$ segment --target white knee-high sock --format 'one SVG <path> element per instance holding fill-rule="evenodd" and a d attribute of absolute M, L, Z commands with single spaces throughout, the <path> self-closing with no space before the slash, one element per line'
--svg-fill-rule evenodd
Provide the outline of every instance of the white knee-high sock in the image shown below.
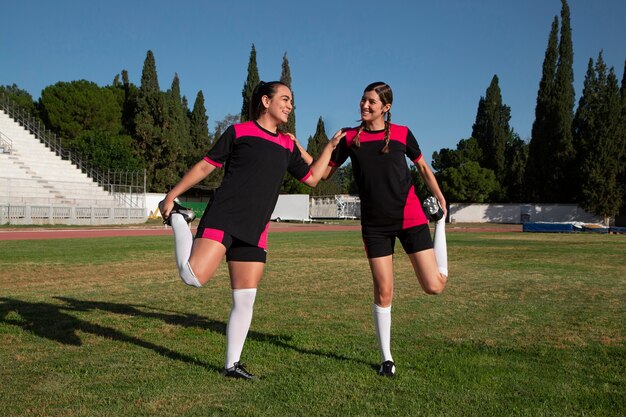
<path fill-rule="evenodd" d="M 248 289 L 232 289 L 232 306 L 226 331 L 226 358 L 225 369 L 233 367 L 235 362 L 239 361 L 251 322 L 253 314 L 253 310 L 257 289 L 252 288 Z"/>
<path fill-rule="evenodd" d="M 175 243 L 175 257 L 180 276 L 184 283 L 191 286 L 198 287 L 202 286 L 191 269 L 191 268 L 188 262 L 193 244 L 193 236 L 189 226 L 182 215 L 177 213 L 171 215 L 171 221 L 170 221 L 173 231 Z"/>
<path fill-rule="evenodd" d="M 393 361 L 390 349 L 391 327 L 391 306 L 387 307 L 381 307 L 375 304 L 374 303 L 373 310 L 375 328 L 383 362 L 388 360 Z"/>
<path fill-rule="evenodd" d="M 435 223 L 434 242 L 434 251 L 435 257 L 440 273 L 448 277 L 448 271 L 447 248 L 445 229 L 445 218 L 440 220 Z"/>

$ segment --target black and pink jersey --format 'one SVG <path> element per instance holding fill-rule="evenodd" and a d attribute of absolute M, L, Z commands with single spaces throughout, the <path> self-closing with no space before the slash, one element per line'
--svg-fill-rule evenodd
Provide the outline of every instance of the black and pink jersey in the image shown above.
<path fill-rule="evenodd" d="M 361 225 L 394 229 L 404 229 L 428 223 L 414 188 L 406 157 L 415 163 L 423 157 L 416 139 L 408 127 L 390 124 L 389 154 L 381 154 L 384 143 L 385 131 L 362 131 L 359 137 L 360 147 L 354 146 L 354 140 L 359 128 L 349 128 L 333 153 L 330 162 L 330 166 L 339 167 L 350 157 L 355 181 L 358 187 L 361 204 Z"/>
<path fill-rule="evenodd" d="M 204 160 L 217 167 L 226 169 L 223 180 L 205 211 L 197 230 L 208 229 L 207 233 L 211 233 L 211 229 L 224 231 L 243 241 L 263 248 L 267 248 L 267 230 L 270 218 L 276 203 L 285 172 L 287 171 L 296 178 L 303 182 L 311 175 L 310 168 L 302 158 L 300 151 L 290 137 L 281 133 L 273 133 L 264 129 L 253 120 L 229 127 L 205 156 Z"/>

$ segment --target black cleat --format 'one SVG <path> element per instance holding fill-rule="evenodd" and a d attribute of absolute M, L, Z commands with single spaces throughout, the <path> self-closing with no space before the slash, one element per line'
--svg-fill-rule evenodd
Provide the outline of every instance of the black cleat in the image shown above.
<path fill-rule="evenodd" d="M 394 362 L 390 360 L 389 360 L 382 363 L 378 373 L 379 373 L 380 376 L 389 377 L 393 377 L 395 376 L 395 372 L 396 370 Z"/>
<path fill-rule="evenodd" d="M 259 378 L 254 375 L 248 372 L 243 366 L 240 362 L 235 362 L 233 367 L 223 370 L 221 374 L 226 377 L 237 379 L 256 380 Z"/>
<path fill-rule="evenodd" d="M 432 221 L 436 222 L 443 218 L 444 213 L 442 208 L 438 201 L 435 197 L 431 196 L 426 198 L 422 205 L 425 213 L 428 218 Z"/>
<path fill-rule="evenodd" d="M 192 222 L 196 217 L 196 216 L 193 210 L 182 206 L 176 202 L 174 202 L 174 206 L 167 219 L 164 218 L 163 223 L 167 225 L 171 226 L 171 214 L 178 214 L 182 215 L 185 220 L 188 224 Z M 161 205 L 159 202 L 159 208 L 161 211 Z"/>

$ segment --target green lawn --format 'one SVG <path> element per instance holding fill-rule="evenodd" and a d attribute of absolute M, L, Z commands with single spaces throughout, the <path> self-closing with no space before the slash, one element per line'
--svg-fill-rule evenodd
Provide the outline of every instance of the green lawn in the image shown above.
<path fill-rule="evenodd" d="M 448 233 L 450 278 L 447 290 L 440 297 L 422 294 L 407 258 L 400 252 L 396 260 L 396 290 L 393 308 L 392 349 L 398 372 L 396 379 L 381 379 L 376 372 L 380 359 L 373 329 L 371 280 L 358 232 L 272 233 L 267 269 L 257 296 L 252 327 L 241 359 L 249 370 L 262 378 L 254 382 L 225 379 L 219 375 L 224 359 L 226 322 L 231 304 L 225 264 L 205 288 L 198 290 L 181 285 L 174 267 L 172 238 L 150 237 L 17 241 L 0 241 L 0 415 L 5 416 L 205 416 L 210 415 L 337 416 L 613 416 L 626 415 L 626 235 L 489 233 Z"/>

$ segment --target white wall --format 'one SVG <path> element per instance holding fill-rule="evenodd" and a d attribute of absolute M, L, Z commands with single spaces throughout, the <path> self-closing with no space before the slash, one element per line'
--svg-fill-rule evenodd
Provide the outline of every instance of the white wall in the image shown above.
<path fill-rule="evenodd" d="M 449 220 L 452 222 L 460 222 L 481 223 L 485 222 L 502 223 L 545 222 L 570 222 L 574 221 L 588 223 L 602 223 L 602 217 L 591 214 L 583 210 L 576 205 L 572 204 L 466 204 L 454 203 L 450 205 L 449 214 Z"/>
<path fill-rule="evenodd" d="M 279 197 L 271 217 L 272 221 L 279 219 L 283 221 L 288 220 L 292 220 L 305 221 L 310 219 L 309 214 L 309 194 L 281 194 Z"/>
<path fill-rule="evenodd" d="M 146 193 L 145 196 L 146 202 L 145 200 L 146 215 L 150 218 L 158 217 L 162 217 L 158 209 L 158 203 L 165 198 L 166 194 L 162 193 Z"/>

